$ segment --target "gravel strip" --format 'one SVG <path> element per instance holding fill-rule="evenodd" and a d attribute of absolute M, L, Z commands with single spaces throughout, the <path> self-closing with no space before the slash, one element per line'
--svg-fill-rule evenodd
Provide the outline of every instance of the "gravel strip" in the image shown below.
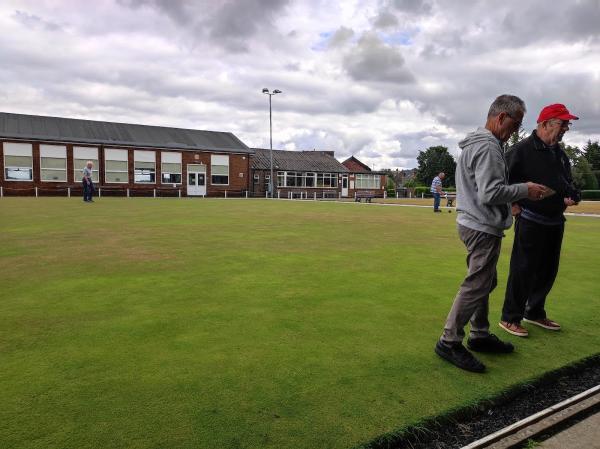
<path fill-rule="evenodd" d="M 436 419 L 430 419 L 413 428 L 409 428 L 398 434 L 385 435 L 362 447 L 366 449 L 402 449 L 406 448 L 417 449 L 451 449 L 460 448 L 470 443 L 564 400 L 600 384 L 600 354 L 581 362 L 549 373 L 530 383 L 518 386 L 492 400 L 487 400 L 476 406 L 467 408 Z"/>

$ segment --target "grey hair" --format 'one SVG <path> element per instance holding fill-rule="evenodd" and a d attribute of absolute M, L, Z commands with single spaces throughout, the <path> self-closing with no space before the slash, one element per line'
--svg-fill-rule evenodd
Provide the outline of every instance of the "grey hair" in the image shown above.
<path fill-rule="evenodd" d="M 488 118 L 496 117 L 503 112 L 507 114 L 512 117 L 516 116 L 519 112 L 526 113 L 526 106 L 523 100 L 516 96 L 512 95 L 505 94 L 497 97 L 491 105 L 488 114 Z"/>

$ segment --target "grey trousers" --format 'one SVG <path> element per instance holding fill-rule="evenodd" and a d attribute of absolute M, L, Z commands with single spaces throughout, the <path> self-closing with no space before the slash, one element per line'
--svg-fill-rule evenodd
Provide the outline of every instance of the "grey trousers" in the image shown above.
<path fill-rule="evenodd" d="M 479 338 L 489 335 L 488 307 L 489 295 L 497 285 L 497 274 L 496 267 L 501 247 L 501 237 L 478 231 L 459 225 L 458 230 L 460 238 L 467 248 L 467 259 L 468 273 L 462 284 L 455 298 L 447 319 L 441 341 L 448 344 L 462 342 L 465 335 L 464 328 L 470 321 L 470 338 Z"/>

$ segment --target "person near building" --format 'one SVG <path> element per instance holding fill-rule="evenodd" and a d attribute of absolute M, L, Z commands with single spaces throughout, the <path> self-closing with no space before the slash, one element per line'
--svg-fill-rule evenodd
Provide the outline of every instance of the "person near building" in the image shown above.
<path fill-rule="evenodd" d="M 93 161 L 87 161 L 86 166 L 83 168 L 82 173 L 83 197 L 83 202 L 93 202 L 93 194 L 94 190 L 93 179 Z"/>

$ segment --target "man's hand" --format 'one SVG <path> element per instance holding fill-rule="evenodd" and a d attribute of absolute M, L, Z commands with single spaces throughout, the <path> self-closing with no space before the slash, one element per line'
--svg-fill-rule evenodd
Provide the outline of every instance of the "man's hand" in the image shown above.
<path fill-rule="evenodd" d="M 521 214 L 521 208 L 518 203 L 513 203 L 511 208 L 512 216 L 517 216 Z"/>
<path fill-rule="evenodd" d="M 540 200 L 544 198 L 548 192 L 546 186 L 539 184 L 531 182 L 527 182 L 528 192 L 528 199 L 533 200 L 531 201 L 536 201 Z"/>
<path fill-rule="evenodd" d="M 578 203 L 572 199 L 570 198 L 564 198 L 564 202 L 567 207 L 570 206 L 577 205 Z"/>

